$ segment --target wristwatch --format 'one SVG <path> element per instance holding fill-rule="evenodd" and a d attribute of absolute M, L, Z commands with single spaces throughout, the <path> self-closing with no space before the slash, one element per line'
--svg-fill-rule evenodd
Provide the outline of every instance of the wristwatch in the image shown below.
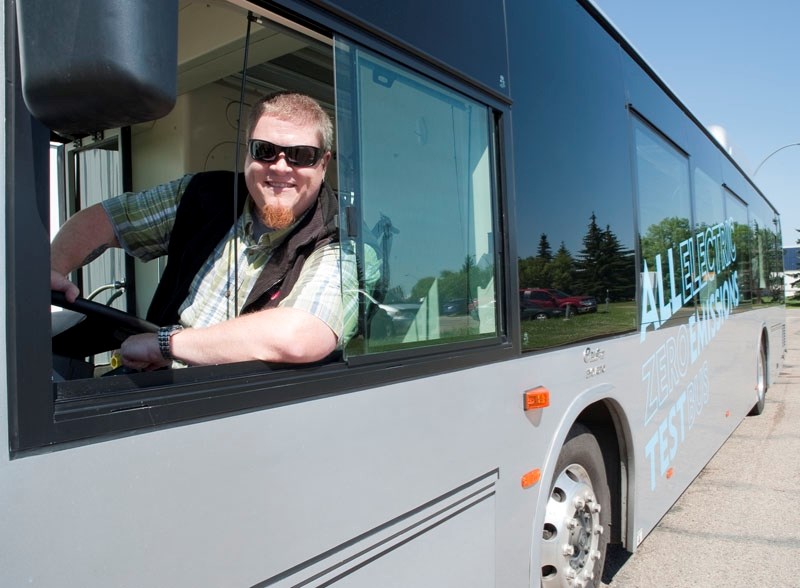
<path fill-rule="evenodd" d="M 183 330 L 183 326 L 179 325 L 167 325 L 169 326 L 160 327 L 157 332 L 157 338 L 159 349 L 163 358 L 167 360 L 175 360 L 174 356 L 172 355 L 171 342 L 171 337 L 177 332 Z"/>

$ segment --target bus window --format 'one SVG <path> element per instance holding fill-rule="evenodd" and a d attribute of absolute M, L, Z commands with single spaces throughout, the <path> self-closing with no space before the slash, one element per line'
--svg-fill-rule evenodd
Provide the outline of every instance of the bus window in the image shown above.
<path fill-rule="evenodd" d="M 61 160 L 59 185 L 66 186 L 66 197 L 52 199 L 60 208 L 58 219 L 65 220 L 79 209 L 110 199 L 124 192 L 139 193 L 159 187 L 151 202 L 169 201 L 165 194 L 173 195 L 172 207 L 191 177 L 201 172 L 229 171 L 233 187 L 233 170 L 242 171 L 247 147 L 245 127 L 251 105 L 264 95 L 277 91 L 299 92 L 312 97 L 333 118 L 333 56 L 329 39 L 298 26 L 290 28 L 267 18 L 250 19 L 246 10 L 225 3 L 189 3 L 180 13 L 177 80 L 178 96 L 174 109 L 163 118 L 121 131 L 116 129 L 63 146 L 66 154 Z M 127 244 L 138 259 L 126 258 L 121 249 L 113 248 L 71 275 L 85 297 L 101 289 L 95 301 L 131 313 L 130 323 L 137 328 L 136 317 L 145 317 L 166 265 L 166 239 L 152 239 Z M 118 374 L 113 356 L 104 352 L 118 349 L 123 339 L 133 331 L 85 320 L 76 328 L 57 333 L 53 340 L 55 382 Z M 239 285 L 248 274 L 241 261 L 228 273 L 230 296 L 214 310 L 217 319 L 226 320 L 240 314 L 250 290 Z M 336 158 L 331 157 L 324 180 L 334 193 L 337 187 Z M 247 239 L 237 239 L 238 250 L 232 247 L 231 259 L 248 259 Z M 180 321 L 184 323 L 191 296 L 186 296 L 179 310 Z M 159 326 L 179 322 L 150 319 Z M 59 389 L 59 398 L 70 395 L 66 386 Z M 234 225 L 235 207 L 230 206 L 230 226 Z M 248 197 L 242 181 L 239 192 L 241 199 Z M 161 190 L 166 184 L 180 186 L 174 190 Z M 123 298 L 114 286 L 129 290 Z M 206 326 L 200 319 L 188 325 Z M 126 212 L 120 205 L 113 210 Z M 253 248 L 263 247 L 260 240 Z"/>
<path fill-rule="evenodd" d="M 696 260 L 697 272 L 701 277 L 704 286 L 699 293 L 698 301 L 702 307 L 708 308 L 716 304 L 715 295 L 721 285 L 728 281 L 733 271 L 732 253 L 731 248 L 727 246 L 731 241 L 723 237 L 729 234 L 731 224 L 725 216 L 723 191 L 722 186 L 700 167 L 696 167 L 693 174 L 694 184 L 694 226 L 693 233 L 696 244 L 697 255 Z"/>
<path fill-rule="evenodd" d="M 694 173 L 695 207 L 695 228 L 698 229 L 712 227 L 718 223 L 722 222 L 725 218 L 723 191 L 721 185 L 702 169 L 698 167 Z"/>
<path fill-rule="evenodd" d="M 533 3 L 523 3 L 531 16 L 509 25 L 528 32 L 511 37 L 521 44 L 512 50 L 512 63 L 517 60 L 518 74 L 514 77 L 513 134 L 515 166 L 514 207 L 518 264 L 521 349 L 541 354 L 555 348 L 619 335 L 636 329 L 636 267 L 631 164 L 627 110 L 620 108 L 620 97 L 623 93 L 621 61 L 617 48 L 607 43 L 587 19 L 575 19 L 576 34 L 569 38 L 538 13 Z M 545 10 L 557 19 L 573 20 L 569 4 L 554 2 Z M 548 48 L 544 53 L 534 50 L 535 38 Z M 566 93 L 552 91 L 563 86 L 575 89 Z"/>
<path fill-rule="evenodd" d="M 361 291 L 364 333 L 347 347 L 347 354 L 354 355 L 440 343 L 495 337 L 498 332 L 495 259 L 494 180 L 491 115 L 488 108 L 422 76 L 354 46 L 336 44 L 339 135 L 340 192 L 344 205 L 359 209 L 359 238 L 344 234 L 361 256 Z"/>
<path fill-rule="evenodd" d="M 755 304 L 774 304 L 783 303 L 783 263 L 779 222 L 773 211 L 765 205 L 756 206 L 755 212 L 751 218 L 751 229 L 754 236 L 752 254 L 752 274 Z"/>
<path fill-rule="evenodd" d="M 752 303 L 752 285 L 751 280 L 752 266 L 750 257 L 752 234 L 748 220 L 748 209 L 746 204 L 726 188 L 725 195 L 726 216 L 732 220 L 732 238 L 735 255 L 734 267 L 736 271 L 740 302 L 739 307 L 742 311 L 747 308 L 746 303 Z"/>
<path fill-rule="evenodd" d="M 690 248 L 691 224 L 691 202 L 688 157 L 639 119 L 634 119 L 634 143 L 638 189 L 639 235 L 641 250 L 641 332 L 650 327 L 658 328 L 668 321 L 687 317 L 693 309 L 696 273 Z"/>

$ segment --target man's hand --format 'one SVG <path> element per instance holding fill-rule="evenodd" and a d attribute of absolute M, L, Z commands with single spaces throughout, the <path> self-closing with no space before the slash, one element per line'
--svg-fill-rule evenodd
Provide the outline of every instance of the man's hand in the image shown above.
<path fill-rule="evenodd" d="M 171 365 L 171 361 L 163 358 L 159 346 L 156 333 L 144 333 L 131 336 L 122 343 L 120 351 L 123 365 L 129 368 L 146 371 L 150 371 L 162 368 Z"/>
<path fill-rule="evenodd" d="M 69 302 L 74 302 L 80 293 L 79 288 L 65 277 L 65 276 L 54 270 L 51 270 L 51 290 L 62 292 L 65 294 L 66 298 Z"/>

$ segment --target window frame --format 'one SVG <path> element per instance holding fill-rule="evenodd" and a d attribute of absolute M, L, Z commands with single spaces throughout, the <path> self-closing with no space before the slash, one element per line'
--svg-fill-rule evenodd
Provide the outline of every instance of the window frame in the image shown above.
<path fill-rule="evenodd" d="M 9 97 L 9 157 L 13 168 L 7 178 L 8 213 L 7 218 L 7 337 L 10 455 L 16 458 L 135 433 L 140 434 L 171 426 L 305 401 L 510 359 L 520 352 L 508 330 L 516 328 L 506 315 L 515 313 L 507 294 L 517 289 L 513 271 L 509 271 L 509 238 L 504 211 L 508 123 L 508 103 L 474 82 L 397 47 L 392 40 L 365 33 L 348 22 L 316 8 L 298 5 L 291 21 L 302 23 L 314 22 L 316 30 L 351 40 L 394 62 L 418 72 L 487 106 L 494 119 L 495 215 L 495 256 L 498 266 L 498 337 L 370 356 L 363 361 L 322 363 L 300 366 L 270 366 L 257 361 L 114 377 L 114 381 L 97 378 L 75 381 L 57 389 L 46 366 L 53 364 L 50 346 L 45 342 L 50 332 L 49 316 L 40 309 L 48 307 L 46 269 L 49 258 L 48 220 L 49 194 L 48 187 L 49 131 L 31 117 L 24 106 L 18 84 L 7 85 L 15 94 Z M 19 71 L 18 66 L 9 72 L 18 80 Z M 40 261 L 31 268 L 31 259 Z"/>

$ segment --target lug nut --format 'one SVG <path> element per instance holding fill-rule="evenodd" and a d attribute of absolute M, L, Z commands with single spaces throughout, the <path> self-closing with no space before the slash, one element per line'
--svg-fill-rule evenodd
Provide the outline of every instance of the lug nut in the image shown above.
<path fill-rule="evenodd" d="M 576 497 L 573 502 L 574 507 L 577 509 L 583 509 L 585 505 L 585 500 L 581 497 Z"/>
<path fill-rule="evenodd" d="M 562 551 L 563 555 L 567 556 L 571 556 L 575 554 L 575 549 L 573 545 L 569 544 L 564 546 Z"/>
<path fill-rule="evenodd" d="M 599 535 L 597 536 L 603 535 L 604 531 L 604 527 L 602 525 L 598 525 L 593 529 L 594 534 Z"/>
<path fill-rule="evenodd" d="M 573 530 L 578 527 L 579 521 L 575 518 L 571 518 L 573 519 L 568 520 L 566 524 L 568 530 Z"/>

